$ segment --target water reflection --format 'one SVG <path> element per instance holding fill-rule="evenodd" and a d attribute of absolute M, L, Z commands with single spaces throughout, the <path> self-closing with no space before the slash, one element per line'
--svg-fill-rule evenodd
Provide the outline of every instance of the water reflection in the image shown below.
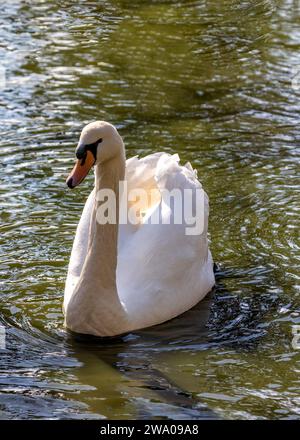
<path fill-rule="evenodd" d="M 180 318 L 154 328 L 117 338 L 102 339 L 96 338 L 76 337 L 76 342 L 73 346 L 76 351 L 76 358 L 83 362 L 84 368 L 79 368 L 74 371 L 81 383 L 82 379 L 96 387 L 89 393 L 85 393 L 84 400 L 92 400 L 92 408 L 96 410 L 102 407 L 102 414 L 109 417 L 114 417 L 118 414 L 125 418 L 132 414 L 139 418 L 155 417 L 186 418 L 215 418 L 217 415 L 203 404 L 200 399 L 196 399 L 190 392 L 181 388 L 176 384 L 176 379 L 162 373 L 159 360 L 155 361 L 157 353 L 165 349 L 173 350 L 172 346 L 176 344 L 175 349 L 191 343 L 193 335 L 197 334 L 197 343 L 206 346 L 206 326 L 211 298 L 207 298 L 203 303 L 201 308 L 197 307 Z M 103 395 L 111 395 L 108 403 Z M 193 329 L 187 327 L 189 322 Z M 197 321 L 194 320 L 197 313 Z"/>

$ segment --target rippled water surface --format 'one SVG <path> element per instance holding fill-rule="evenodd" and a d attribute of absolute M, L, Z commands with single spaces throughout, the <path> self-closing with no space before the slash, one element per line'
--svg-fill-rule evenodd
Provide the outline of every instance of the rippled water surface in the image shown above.
<path fill-rule="evenodd" d="M 1 82 L 0 97 L 1 298 L 0 321 L 6 329 L 6 349 L 0 350 L 0 418 L 300 418 L 299 353 L 292 345 L 292 325 L 300 324 L 299 279 L 299 173 L 300 59 L 300 3 L 296 1 L 158 1 L 140 1 L 0 0 L 0 60 L 6 75 L 6 85 Z M 74 149 L 83 124 L 96 119 L 104 119 L 116 124 L 125 141 L 128 157 L 159 151 L 178 152 L 183 160 L 193 163 L 210 198 L 210 233 L 213 256 L 219 267 L 216 290 L 197 307 L 171 322 L 115 340 L 75 339 L 64 330 L 61 306 L 68 261 L 75 229 L 85 200 L 93 183 L 92 175 L 73 193 L 66 188 L 65 178 L 74 162 Z"/>

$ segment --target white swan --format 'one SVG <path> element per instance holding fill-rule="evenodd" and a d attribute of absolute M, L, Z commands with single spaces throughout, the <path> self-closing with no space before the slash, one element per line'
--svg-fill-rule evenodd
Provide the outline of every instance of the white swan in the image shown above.
<path fill-rule="evenodd" d="M 141 159 L 134 157 L 126 161 L 123 141 L 115 127 L 106 122 L 98 121 L 87 125 L 82 131 L 76 152 L 77 162 L 67 180 L 68 187 L 72 188 L 78 185 L 84 178 L 92 166 L 95 165 L 95 187 L 87 199 L 77 230 L 70 260 L 64 298 L 65 326 L 74 332 L 102 336 L 112 336 L 155 325 L 175 317 L 191 308 L 211 290 L 215 283 L 212 258 L 208 246 L 207 232 L 208 212 L 208 199 L 196 177 L 196 173 L 189 164 L 180 167 L 178 156 L 164 153 L 155 153 Z M 142 206 L 140 218 L 138 224 L 118 224 L 111 221 L 106 224 L 99 224 L 97 213 L 101 203 L 97 195 L 102 188 L 114 191 L 116 195 L 115 211 L 119 213 L 119 182 L 125 179 L 129 191 L 134 188 L 142 188 L 149 194 L 151 189 L 156 189 L 158 196 L 152 200 L 151 206 Z M 203 232 L 199 235 L 187 235 L 187 221 L 174 225 L 175 207 L 165 202 L 164 191 L 176 188 L 182 194 L 184 189 L 189 189 L 194 201 L 203 193 L 203 201 L 201 215 L 204 219 Z M 153 216 L 159 214 L 159 224 L 151 224 Z"/>

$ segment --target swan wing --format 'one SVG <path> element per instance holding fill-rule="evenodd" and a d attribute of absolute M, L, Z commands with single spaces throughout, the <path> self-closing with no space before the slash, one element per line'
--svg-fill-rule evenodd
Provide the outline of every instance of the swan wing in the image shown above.
<path fill-rule="evenodd" d="M 159 192 L 160 197 L 150 204 L 143 217 L 142 221 L 133 227 L 129 225 L 120 225 L 119 250 L 118 256 L 117 279 L 119 296 L 130 317 L 133 328 L 140 328 L 157 324 L 172 318 L 189 309 L 199 301 L 210 291 L 214 284 L 213 264 L 208 246 L 207 229 L 209 208 L 207 196 L 203 190 L 196 173 L 189 163 L 181 167 L 178 155 L 172 155 L 164 153 L 158 153 L 142 159 L 132 158 L 127 165 L 128 188 L 144 188 L 148 193 L 151 189 Z M 202 229 L 200 234 L 192 235 L 187 234 L 187 228 L 191 225 L 183 218 L 179 224 L 174 223 L 176 213 L 175 207 L 166 201 L 164 193 L 175 189 L 178 195 L 189 189 L 194 203 L 201 196 L 201 205 Z"/>

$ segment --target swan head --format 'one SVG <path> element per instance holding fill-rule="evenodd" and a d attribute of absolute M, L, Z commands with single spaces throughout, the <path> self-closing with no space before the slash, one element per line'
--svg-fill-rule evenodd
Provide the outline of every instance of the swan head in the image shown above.
<path fill-rule="evenodd" d="M 94 165 L 102 164 L 111 159 L 121 154 L 124 154 L 124 145 L 122 139 L 117 130 L 112 124 L 104 121 L 97 121 L 89 124 L 84 127 L 81 133 L 78 145 L 75 152 L 77 159 L 77 161 L 66 181 L 69 188 L 73 188 L 80 184 Z"/>

